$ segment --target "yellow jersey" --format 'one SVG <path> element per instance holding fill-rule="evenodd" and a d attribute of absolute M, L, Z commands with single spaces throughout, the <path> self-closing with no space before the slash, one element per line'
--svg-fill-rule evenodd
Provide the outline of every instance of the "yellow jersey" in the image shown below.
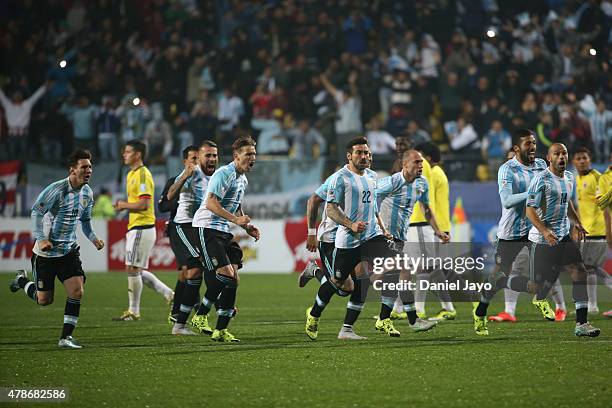
<path fill-rule="evenodd" d="M 603 212 L 596 204 L 596 197 L 598 193 L 598 186 L 601 175 L 597 170 L 593 169 L 587 175 L 581 176 L 579 173 L 576 178 L 576 187 L 578 206 L 578 210 L 581 223 L 586 230 L 588 237 L 596 236 L 605 237 L 605 226 Z"/>
<path fill-rule="evenodd" d="M 423 162 L 423 167 L 422 176 L 427 180 L 429 188 L 429 205 L 433 213 L 437 217 L 435 210 L 436 206 L 436 198 L 435 191 L 432 187 L 432 169 L 428 161 L 424 159 Z M 410 224 L 421 223 L 427 223 L 423 212 L 420 205 L 416 202 L 414 206 L 413 212 L 410 219 Z"/>
<path fill-rule="evenodd" d="M 431 169 L 431 176 L 430 191 L 434 189 L 434 194 L 436 198 L 434 205 L 432 208 L 435 215 L 436 221 L 441 231 L 449 233 L 451 227 L 450 218 L 450 210 L 449 185 L 447 177 L 443 169 L 438 164 Z"/>
<path fill-rule="evenodd" d="M 599 177 L 599 189 L 597 198 L 599 208 L 603 210 L 603 209 L 607 208 L 612 211 L 612 165 Z"/>
<path fill-rule="evenodd" d="M 128 203 L 134 203 L 139 201 L 144 198 L 149 199 L 149 205 L 146 210 L 138 211 L 129 210 L 129 215 L 128 230 L 135 228 L 149 227 L 155 225 L 154 201 L 154 183 L 153 178 L 149 170 L 144 165 L 128 172 L 126 185 L 127 191 Z"/>

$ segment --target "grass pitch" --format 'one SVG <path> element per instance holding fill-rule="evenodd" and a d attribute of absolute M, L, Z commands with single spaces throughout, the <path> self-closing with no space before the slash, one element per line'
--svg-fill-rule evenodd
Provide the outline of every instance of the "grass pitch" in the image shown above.
<path fill-rule="evenodd" d="M 166 319 L 168 308 L 160 296 L 145 287 L 142 300 L 142 319 L 137 322 L 111 322 L 111 317 L 120 314 L 127 304 L 126 279 L 123 273 L 90 274 L 87 281 L 81 314 L 75 336 L 86 347 L 81 350 L 59 350 L 56 346 L 61 327 L 65 295 L 61 287 L 56 286 L 55 304 L 47 307 L 36 306 L 20 292 L 11 295 L 7 286 L 13 275 L 0 274 L 0 387 L 43 388 L 68 387 L 70 400 L 60 405 L 79 407 L 310 407 L 362 407 L 403 406 L 433 407 L 612 406 L 610 367 L 612 363 L 612 320 L 591 316 L 591 321 L 603 331 L 599 338 L 576 338 L 573 334 L 573 315 L 564 323 L 544 322 L 525 296 L 520 297 L 517 315 L 521 322 L 514 324 L 489 324 L 491 335 L 484 339 L 473 334 L 469 304 L 458 304 L 458 320 L 440 323 L 431 333 L 411 333 L 405 321 L 395 323 L 403 337 L 390 338 L 374 331 L 372 316 L 378 312 L 379 304 L 369 302 L 356 326 L 357 333 L 368 336 L 367 341 L 349 342 L 336 340 L 347 300 L 335 297 L 323 316 L 318 341 L 310 341 L 304 333 L 304 310 L 313 302 L 316 286 L 313 282 L 303 290 L 298 288 L 293 275 L 242 275 L 238 297 L 239 314 L 229 328 L 243 343 L 233 345 L 218 344 L 205 337 L 172 337 Z M 172 286 L 175 273 L 160 273 L 159 277 Z M 496 314 L 502 306 L 501 293 L 489 311 Z M 439 305 L 433 301 L 428 304 L 429 313 L 437 311 Z M 611 303 L 599 302 L 602 310 L 612 307 Z M 566 299 L 571 307 L 571 293 L 566 287 Z M 33 406 L 49 404 L 26 403 L 21 405 Z"/>

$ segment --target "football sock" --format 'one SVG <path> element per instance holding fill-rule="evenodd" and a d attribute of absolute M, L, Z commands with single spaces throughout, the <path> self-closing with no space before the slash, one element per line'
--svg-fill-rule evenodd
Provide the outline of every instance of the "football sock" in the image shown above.
<path fill-rule="evenodd" d="M 73 331 L 76 327 L 80 311 L 80 300 L 67 297 L 66 302 L 64 316 L 64 322 L 61 337 L 62 339 L 72 335 Z"/>
<path fill-rule="evenodd" d="M 512 275 L 507 279 L 506 288 L 507 288 L 517 292 L 528 292 L 528 287 L 527 287 L 529 279 L 525 276 L 519 275 Z"/>
<path fill-rule="evenodd" d="M 566 310 L 566 308 L 563 291 L 562 287 L 558 278 L 553 285 L 550 292 L 551 297 L 555 303 L 555 308 L 557 309 Z"/>
<path fill-rule="evenodd" d="M 174 292 L 175 292 L 175 294 L 172 307 L 171 314 L 178 314 L 181 303 L 181 302 L 183 291 L 185 287 L 185 282 L 181 281 L 177 279 Z M 198 298 L 199 300 L 199 295 Z"/>
<path fill-rule="evenodd" d="M 322 284 L 320 285 L 315 301 L 311 310 L 310 315 L 314 317 L 320 317 L 322 312 L 333 296 L 336 292 L 336 288 L 328 279 Z"/>
<path fill-rule="evenodd" d="M 505 307 L 505 312 L 513 316 L 514 316 L 516 311 L 516 307 L 519 295 L 519 292 L 509 289 L 504 289 Z"/>
<path fill-rule="evenodd" d="M 217 317 L 216 330 L 222 330 L 227 328 L 233 314 L 236 298 L 237 290 L 237 286 L 231 287 L 225 287 L 222 292 L 219 298 L 219 308 L 217 311 L 218 319 Z"/>
<path fill-rule="evenodd" d="M 403 312 L 403 306 L 401 298 L 401 296 L 397 296 L 395 300 L 394 306 L 393 309 L 396 313 L 400 313 Z"/>
<path fill-rule="evenodd" d="M 28 281 L 23 288 L 27 296 L 35 302 L 37 302 L 37 289 L 35 283 L 33 282 Z"/>
<path fill-rule="evenodd" d="M 370 281 L 367 277 L 365 278 L 355 278 L 354 283 L 354 289 L 347 304 L 347 308 L 344 321 L 344 327 L 352 327 L 363 309 L 365 300 L 366 299 Z"/>
<path fill-rule="evenodd" d="M 587 284 L 588 304 L 589 309 L 597 309 L 597 275 L 594 273 L 589 273 L 586 280 Z"/>
<path fill-rule="evenodd" d="M 175 303 L 180 303 L 178 316 L 177 323 L 184 324 L 186 323 L 189 315 L 194 305 L 198 300 L 198 291 L 200 286 L 202 282 L 202 279 L 190 279 L 186 280 L 181 298 L 176 298 Z"/>
<path fill-rule="evenodd" d="M 129 311 L 136 315 L 140 315 L 140 301 L 143 285 L 141 275 L 138 273 L 128 273 L 128 289 Z"/>
<path fill-rule="evenodd" d="M 236 281 L 233 279 L 226 276 L 207 271 L 205 274 L 205 278 L 207 289 L 197 312 L 198 315 L 204 314 L 208 314 L 212 305 L 216 302 L 224 288 L 227 286 L 237 286 Z"/>
<path fill-rule="evenodd" d="M 487 313 L 487 310 L 489 305 L 487 300 L 483 298 L 481 298 L 480 302 L 479 302 L 475 312 L 476 316 L 482 317 L 486 317 Z"/>
<path fill-rule="evenodd" d="M 415 323 L 417 318 L 416 309 L 414 303 L 415 302 L 408 302 L 403 304 L 403 310 L 407 313 L 409 324 L 412 324 L 411 325 Z"/>
<path fill-rule="evenodd" d="M 170 298 L 171 294 L 172 294 L 172 290 L 160 280 L 152 273 L 143 269 L 141 272 L 142 282 L 148 287 L 153 289 L 160 294 L 166 298 Z"/>
<path fill-rule="evenodd" d="M 421 286 L 420 281 L 424 281 L 429 282 L 429 275 L 426 273 L 420 273 L 416 275 L 416 279 L 417 285 L 415 291 L 415 304 L 417 313 L 425 313 L 425 302 L 427 295 L 427 291 L 419 289 Z"/>
<path fill-rule="evenodd" d="M 581 324 L 587 322 L 588 304 L 588 295 L 586 287 L 586 281 L 578 281 L 573 283 L 573 288 L 572 288 L 574 303 L 575 301 L 576 315 L 576 322 Z"/>
<path fill-rule="evenodd" d="M 442 289 L 444 290 L 437 290 L 435 291 L 440 301 L 442 308 L 449 311 L 455 311 L 454 306 L 452 302 L 452 299 L 448 290 Z M 429 279 L 433 282 L 438 283 L 444 283 L 448 281 L 446 276 L 442 270 L 437 270 L 432 272 Z"/>
<path fill-rule="evenodd" d="M 383 320 L 389 318 L 395 302 L 394 297 L 381 296 L 381 310 L 379 316 L 380 319 Z"/>

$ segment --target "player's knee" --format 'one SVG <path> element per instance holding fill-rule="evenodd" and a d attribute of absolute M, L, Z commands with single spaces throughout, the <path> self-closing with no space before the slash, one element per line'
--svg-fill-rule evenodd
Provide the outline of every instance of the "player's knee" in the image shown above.
<path fill-rule="evenodd" d="M 572 281 L 575 282 L 585 281 L 587 278 L 588 273 L 584 265 L 582 264 L 572 264 L 568 266 L 568 268 Z"/>
<path fill-rule="evenodd" d="M 72 289 L 69 294 L 69 296 L 70 298 L 79 300 L 82 298 L 83 294 L 84 291 L 82 287 L 77 287 L 79 288 Z"/>
<path fill-rule="evenodd" d="M 233 288 L 238 287 L 238 281 L 233 277 L 218 273 L 216 277 L 219 281 L 223 283 L 227 287 Z"/>
<path fill-rule="evenodd" d="M 193 268 L 185 271 L 185 280 L 190 279 L 197 279 L 201 277 L 202 277 L 202 273 L 201 269 L 197 268 Z"/>

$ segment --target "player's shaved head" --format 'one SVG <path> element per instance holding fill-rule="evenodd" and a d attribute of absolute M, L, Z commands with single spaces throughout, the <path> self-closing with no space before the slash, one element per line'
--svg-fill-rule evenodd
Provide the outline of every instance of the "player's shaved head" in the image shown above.
<path fill-rule="evenodd" d="M 408 149 L 403 153 L 402 160 L 403 164 L 404 162 L 413 160 L 417 158 L 421 158 L 421 155 L 417 150 L 413 149 Z"/>
<path fill-rule="evenodd" d="M 554 153 L 556 151 L 560 149 L 564 149 L 567 150 L 566 146 L 562 143 L 554 143 L 549 147 L 548 151 L 548 155 L 550 155 Z"/>

